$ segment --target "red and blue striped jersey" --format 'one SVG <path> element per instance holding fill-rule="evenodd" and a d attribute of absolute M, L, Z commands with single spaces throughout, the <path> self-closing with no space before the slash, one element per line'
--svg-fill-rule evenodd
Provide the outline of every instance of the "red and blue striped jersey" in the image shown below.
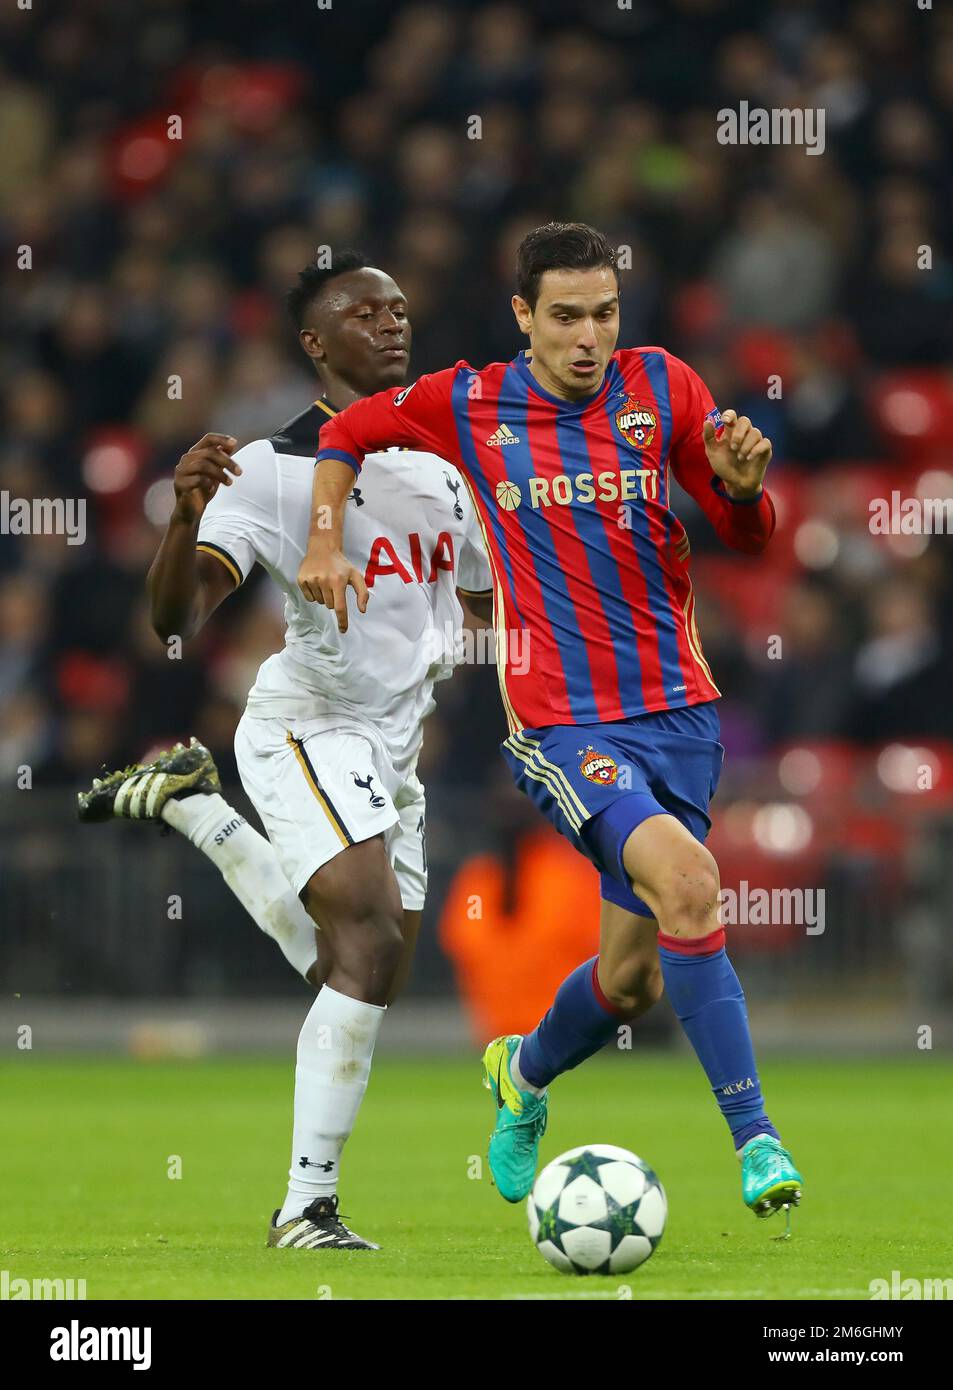
<path fill-rule="evenodd" d="M 465 363 L 421 378 L 409 388 L 381 392 L 356 402 L 322 426 L 318 459 L 342 459 L 358 470 L 364 455 L 394 444 L 420 448 L 452 461 L 464 476 L 477 511 L 494 578 L 494 618 L 501 692 L 512 732 L 523 727 L 613 722 L 651 711 L 692 705 L 719 697 L 696 630 L 687 534 L 669 503 L 671 475 L 695 498 L 727 546 L 751 553 L 761 552 L 773 532 L 776 514 L 766 490 L 752 501 L 732 501 L 709 465 L 703 442 L 703 419 L 715 408 L 710 393 L 693 369 L 658 346 L 616 350 L 599 393 L 583 401 L 562 401 L 537 384 L 525 355 L 478 370 Z"/>

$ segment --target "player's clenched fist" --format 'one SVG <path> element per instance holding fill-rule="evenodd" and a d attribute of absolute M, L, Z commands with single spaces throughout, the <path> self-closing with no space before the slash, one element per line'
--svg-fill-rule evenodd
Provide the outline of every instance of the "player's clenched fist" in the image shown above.
<path fill-rule="evenodd" d="M 298 585 L 307 599 L 324 605 L 335 612 L 340 633 L 348 629 L 347 592 L 348 587 L 354 588 L 359 610 L 363 614 L 366 610 L 369 597 L 369 591 L 363 575 L 339 549 L 318 548 L 311 546 L 298 571 Z"/>
<path fill-rule="evenodd" d="M 231 475 L 238 476 L 243 470 L 231 456 L 237 445 L 235 437 L 209 433 L 205 435 L 181 457 L 174 473 L 175 517 L 181 521 L 192 523 L 200 518 L 207 504 L 214 496 L 221 484 L 231 486 Z"/>
<path fill-rule="evenodd" d="M 738 416 L 736 411 L 729 409 L 721 412 L 721 427 L 717 427 L 711 416 L 706 417 L 703 428 L 703 435 L 707 456 L 712 469 L 723 481 L 729 495 L 742 498 L 757 495 L 772 455 L 772 442 L 759 431 L 747 416 Z"/>

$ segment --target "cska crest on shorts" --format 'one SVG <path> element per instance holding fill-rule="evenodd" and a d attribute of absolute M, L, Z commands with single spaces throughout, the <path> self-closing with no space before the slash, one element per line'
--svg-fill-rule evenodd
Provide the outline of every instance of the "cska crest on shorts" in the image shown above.
<path fill-rule="evenodd" d="M 651 447 L 658 424 L 656 414 L 630 393 L 616 412 L 615 421 L 618 430 L 631 446 L 641 451 L 647 450 Z"/>
<path fill-rule="evenodd" d="M 615 783 L 618 773 L 618 766 L 613 758 L 595 751 L 590 744 L 585 750 L 579 750 L 583 757 L 580 766 L 580 771 L 585 778 L 595 784 L 607 786 Z"/>

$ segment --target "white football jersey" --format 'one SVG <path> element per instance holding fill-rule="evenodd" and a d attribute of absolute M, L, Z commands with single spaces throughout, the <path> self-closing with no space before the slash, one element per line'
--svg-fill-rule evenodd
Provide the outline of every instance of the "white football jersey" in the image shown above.
<path fill-rule="evenodd" d="M 341 635 L 334 612 L 304 598 L 296 582 L 309 531 L 314 463 L 320 426 L 332 411 L 319 401 L 272 438 L 249 443 L 234 455 L 244 471 L 229 487 L 221 486 L 206 508 L 199 527 L 198 549 L 217 556 L 240 584 L 258 561 L 285 593 L 285 649 L 264 661 L 248 699 L 248 714 L 292 719 L 353 714 L 375 726 L 397 758 L 410 757 L 420 745 L 420 723 L 433 708 L 433 683 L 450 675 L 460 652 L 462 613 L 455 589 L 480 595 L 492 590 L 492 580 L 477 521 L 458 470 L 433 454 L 399 449 L 369 455 L 346 505 L 343 545 L 347 557 L 362 570 L 371 593 L 366 613 L 361 615 L 349 590 L 349 630 Z"/>

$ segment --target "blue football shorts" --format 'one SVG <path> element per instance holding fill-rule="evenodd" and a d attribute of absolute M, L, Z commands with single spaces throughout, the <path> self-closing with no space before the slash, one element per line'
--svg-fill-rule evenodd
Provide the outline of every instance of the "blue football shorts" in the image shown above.
<path fill-rule="evenodd" d="M 506 739 L 500 748 L 517 784 L 560 832 L 595 864 L 601 875 L 601 897 L 643 917 L 653 917 L 653 912 L 633 891 L 622 862 L 622 850 L 629 835 L 642 822 L 655 814 L 672 814 L 701 843 L 712 826 L 707 809 L 717 787 L 724 756 L 715 701 L 644 714 L 620 722 L 524 729 Z"/>

